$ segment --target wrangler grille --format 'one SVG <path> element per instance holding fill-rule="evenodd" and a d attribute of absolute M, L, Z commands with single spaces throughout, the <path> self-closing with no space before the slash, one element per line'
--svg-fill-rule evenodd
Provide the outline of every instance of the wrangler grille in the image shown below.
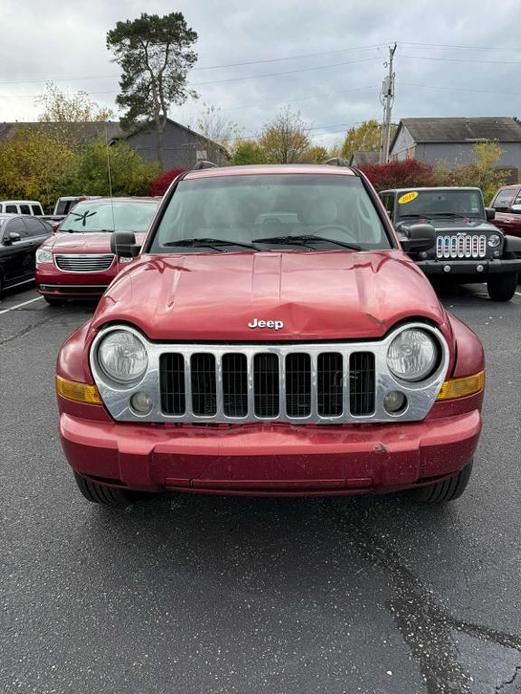
<path fill-rule="evenodd" d="M 298 351 L 282 354 L 259 347 L 259 352 L 250 353 L 233 352 L 214 354 L 210 352 L 186 354 L 179 352 L 161 354 L 159 361 L 161 411 L 168 416 L 188 416 L 223 419 L 281 419 L 290 420 L 339 418 L 344 415 L 369 416 L 375 411 L 375 355 L 370 352 L 354 352 L 349 355 L 336 352 L 309 353 Z"/>
<path fill-rule="evenodd" d="M 454 234 L 452 235 L 441 235 L 436 237 L 436 257 L 441 259 L 460 258 L 458 259 L 473 258 L 482 258 L 486 257 L 487 247 L 487 237 L 483 234 L 479 235 L 463 234 Z"/>

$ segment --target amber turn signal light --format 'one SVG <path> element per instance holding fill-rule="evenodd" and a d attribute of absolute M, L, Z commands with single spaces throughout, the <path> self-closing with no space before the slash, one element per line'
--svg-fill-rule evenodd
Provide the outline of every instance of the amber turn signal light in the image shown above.
<path fill-rule="evenodd" d="M 96 386 L 74 381 L 70 381 L 59 376 L 56 376 L 56 390 L 58 394 L 67 399 L 88 404 L 103 404 L 100 395 Z"/>
<path fill-rule="evenodd" d="M 459 398 L 471 395 L 479 392 L 484 388 L 485 380 L 485 374 L 483 371 L 473 375 L 459 378 L 449 379 L 444 382 L 438 395 L 436 400 L 446 400 Z"/>

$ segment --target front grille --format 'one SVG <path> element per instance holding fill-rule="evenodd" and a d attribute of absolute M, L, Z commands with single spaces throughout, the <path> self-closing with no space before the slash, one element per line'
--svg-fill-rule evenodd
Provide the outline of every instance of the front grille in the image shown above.
<path fill-rule="evenodd" d="M 486 257 L 487 247 L 487 237 L 483 234 L 463 234 L 443 235 L 437 236 L 436 241 L 436 258 L 445 259 L 457 258 L 461 259 L 482 258 Z"/>
<path fill-rule="evenodd" d="M 107 270 L 112 265 L 114 258 L 114 254 L 91 254 L 87 255 L 67 254 L 55 255 L 55 264 L 60 270 L 68 272 L 97 272 Z"/>
<path fill-rule="evenodd" d="M 196 417 L 224 419 L 317 419 L 332 419 L 350 415 L 355 417 L 371 415 L 375 410 L 375 355 L 371 352 L 354 352 L 349 355 L 331 351 L 310 353 L 298 351 L 281 354 L 264 351 L 259 346 L 259 351 L 214 353 L 208 352 L 185 354 L 178 352 L 161 354 L 159 361 L 161 411 L 168 416 L 192 415 Z"/>

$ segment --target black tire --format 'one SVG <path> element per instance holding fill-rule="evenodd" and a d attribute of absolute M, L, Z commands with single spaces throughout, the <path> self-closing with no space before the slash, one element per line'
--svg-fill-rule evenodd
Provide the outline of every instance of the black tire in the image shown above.
<path fill-rule="evenodd" d="M 507 273 L 491 277 L 487 282 L 487 287 L 490 298 L 494 301 L 503 302 L 510 301 L 514 295 L 517 288 L 518 277 L 516 273 Z"/>
<path fill-rule="evenodd" d="M 55 297 L 43 296 L 44 300 L 51 306 L 62 306 L 64 302 L 64 299 L 59 298 Z"/>
<path fill-rule="evenodd" d="M 0 271 L 0 298 L 2 298 L 3 290 L 3 286 L 4 282 L 3 281 L 3 277 Z"/>
<path fill-rule="evenodd" d="M 449 478 L 435 483 L 418 488 L 412 491 L 412 495 L 414 500 L 420 503 L 431 504 L 440 504 L 455 500 L 461 496 L 465 490 L 469 481 L 472 471 L 472 462 L 457 473 Z"/>
<path fill-rule="evenodd" d="M 74 471 L 74 476 L 78 487 L 82 495 L 90 502 L 115 507 L 126 507 L 140 498 L 141 495 L 137 492 L 131 492 L 124 490 L 106 486 L 92 481 L 85 478 Z"/>

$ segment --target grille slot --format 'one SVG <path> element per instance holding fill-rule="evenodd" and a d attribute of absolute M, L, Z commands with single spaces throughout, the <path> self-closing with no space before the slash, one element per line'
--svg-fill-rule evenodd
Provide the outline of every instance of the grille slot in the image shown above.
<path fill-rule="evenodd" d="M 318 402 L 318 415 L 328 417 L 340 416 L 343 411 L 343 356 L 339 353 L 321 353 L 318 357 L 318 375 L 317 380 Z"/>
<path fill-rule="evenodd" d="M 436 237 L 436 257 L 445 259 L 454 258 L 482 258 L 486 257 L 487 247 L 487 237 L 483 234 L 458 234 L 456 235 L 441 235 Z"/>
<path fill-rule="evenodd" d="M 289 417 L 308 417 L 311 413 L 311 359 L 308 353 L 294 353 L 286 356 L 285 370 L 286 380 L 286 412 Z"/>
<path fill-rule="evenodd" d="M 240 353 L 223 354 L 222 361 L 222 378 L 223 400 L 223 410 L 225 415 L 231 417 L 245 417 L 248 413 L 248 390 L 247 359 L 245 355 Z"/>
<path fill-rule="evenodd" d="M 254 412 L 257 417 L 266 418 L 277 417 L 279 413 L 279 360 L 277 354 L 265 353 L 259 353 L 254 356 Z"/>
<path fill-rule="evenodd" d="M 55 256 L 55 265 L 61 270 L 71 272 L 94 272 L 107 270 L 112 265 L 114 258 L 114 254 L 94 254 L 82 256 L 71 254 L 61 254 Z"/>
<path fill-rule="evenodd" d="M 174 353 L 162 354 L 160 358 L 160 384 L 161 408 L 164 413 L 171 415 L 183 415 L 186 410 L 185 376 L 184 369 L 184 358 L 182 354 Z"/>
<path fill-rule="evenodd" d="M 350 359 L 349 381 L 350 383 L 350 410 L 352 415 L 356 416 L 360 416 L 372 414 L 375 408 L 375 358 L 373 353 L 369 352 L 356 352 L 351 354 Z"/>
<path fill-rule="evenodd" d="M 192 355 L 191 360 L 191 375 L 192 409 L 195 416 L 214 416 L 217 411 L 215 356 L 209 353 L 197 353 Z"/>

